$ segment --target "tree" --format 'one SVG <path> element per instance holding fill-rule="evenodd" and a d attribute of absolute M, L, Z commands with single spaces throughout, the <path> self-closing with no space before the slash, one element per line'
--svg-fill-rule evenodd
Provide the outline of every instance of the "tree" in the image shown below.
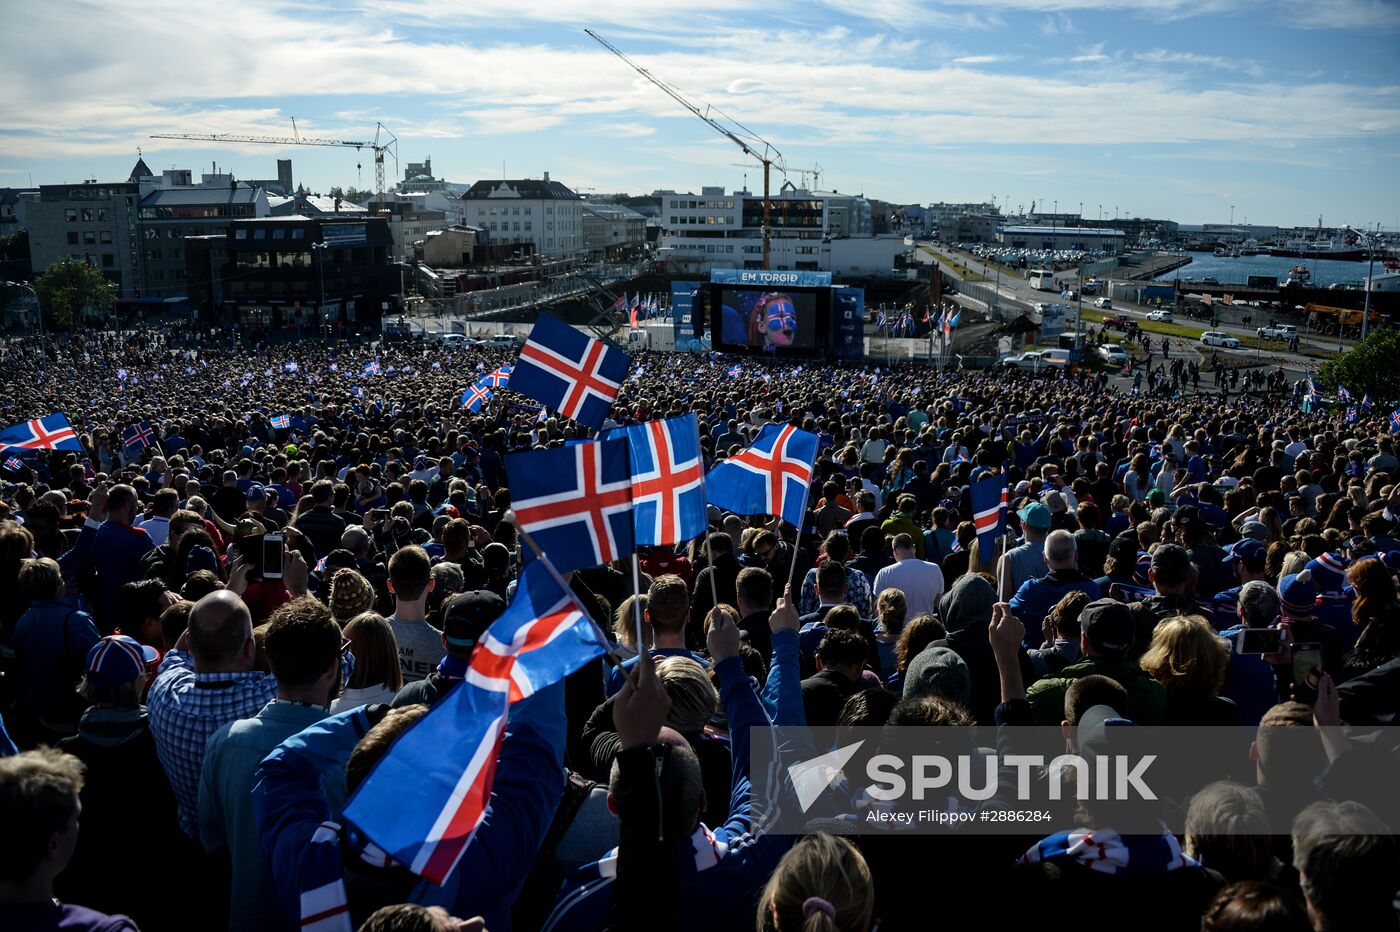
<path fill-rule="evenodd" d="M 365 206 L 377 195 L 372 191 L 359 189 L 353 186 L 347 188 L 344 194 L 344 200 L 359 206 Z"/>
<path fill-rule="evenodd" d="M 85 306 L 104 311 L 114 304 L 116 289 L 98 270 L 86 262 L 70 258 L 63 258 L 46 268 L 37 278 L 34 285 L 45 320 L 49 325 L 63 329 L 71 327 Z"/>
<path fill-rule="evenodd" d="M 1371 331 L 1369 336 L 1354 347 L 1322 365 L 1319 370 L 1320 380 L 1331 389 L 1342 385 L 1359 398 L 1368 393 L 1377 404 L 1388 405 L 1400 399 L 1400 366 L 1396 366 L 1395 360 L 1400 357 L 1400 329 L 1390 327 Z"/>

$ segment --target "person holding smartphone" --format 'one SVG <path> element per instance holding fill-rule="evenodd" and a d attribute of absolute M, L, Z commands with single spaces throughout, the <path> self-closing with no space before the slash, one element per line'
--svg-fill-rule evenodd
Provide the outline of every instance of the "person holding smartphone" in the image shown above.
<path fill-rule="evenodd" d="M 1311 701 L 1299 693 L 1300 688 L 1310 696 L 1316 696 L 1316 683 L 1310 669 L 1300 668 L 1296 656 L 1304 644 L 1315 648 L 1321 663 L 1320 672 L 1340 671 L 1344 644 L 1341 636 L 1334 628 L 1319 621 L 1314 614 L 1317 596 L 1317 589 L 1309 569 L 1284 576 L 1278 587 L 1282 617 L 1279 625 L 1287 631 L 1287 643 L 1291 645 L 1292 660 L 1286 665 L 1279 663 L 1276 668 L 1280 678 L 1293 687 L 1295 697 L 1304 702 Z"/>

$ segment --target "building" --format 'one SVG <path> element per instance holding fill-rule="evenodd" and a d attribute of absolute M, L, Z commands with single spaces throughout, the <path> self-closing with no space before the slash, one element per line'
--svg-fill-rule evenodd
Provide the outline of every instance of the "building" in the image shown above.
<path fill-rule="evenodd" d="M 997 241 L 1009 247 L 1042 250 L 1071 250 L 1111 254 L 1123 251 L 1126 241 L 1126 235 L 1122 229 L 1089 227 L 1063 227 L 1047 225 L 1002 226 L 997 232 Z"/>
<path fill-rule="evenodd" d="M 895 257 L 908 251 L 901 236 L 872 236 L 869 201 L 861 196 L 802 189 L 786 183 L 770 200 L 771 269 L 815 270 L 852 275 L 890 275 L 896 264 Z M 663 194 L 658 256 L 667 270 L 687 274 L 704 274 L 713 268 L 763 268 L 764 197 L 745 191 L 726 192 L 721 187 L 703 187 L 700 194 Z"/>
<path fill-rule="evenodd" d="M 979 215 L 974 214 L 943 218 L 937 229 L 938 240 L 949 243 L 991 243 L 997 241 L 997 232 L 999 225 L 1003 223 L 1005 218 L 995 215 Z"/>
<path fill-rule="evenodd" d="M 367 208 L 338 197 L 311 194 L 299 189 L 290 196 L 273 196 L 268 198 L 270 216 L 282 216 L 355 215 L 364 216 L 368 214 Z"/>
<path fill-rule="evenodd" d="M 927 205 L 925 213 L 930 229 L 935 231 L 944 220 L 967 215 L 995 215 L 999 212 L 993 203 L 954 203 L 938 202 Z"/>
<path fill-rule="evenodd" d="M 581 197 L 562 183 L 551 180 L 547 171 L 541 179 L 519 179 L 476 182 L 460 197 L 465 207 L 465 224 L 485 229 L 493 243 L 531 243 L 537 254 L 549 256 L 577 254 L 583 252 L 583 203 Z"/>
<path fill-rule="evenodd" d="M 235 181 L 230 175 L 204 175 L 199 184 L 193 184 L 188 170 L 170 170 L 163 172 L 159 187 L 143 182 L 143 190 L 153 187 L 140 201 L 138 220 L 141 233 L 143 298 L 149 300 L 188 296 L 184 239 L 189 236 L 223 235 L 232 220 L 264 217 L 269 215 L 269 198 L 262 188 Z"/>
<path fill-rule="evenodd" d="M 418 256 L 423 265 L 433 268 L 461 268 L 474 263 L 478 246 L 484 241 L 484 232 L 478 228 L 461 226 L 451 226 L 427 233 L 418 248 Z"/>
<path fill-rule="evenodd" d="M 247 330 L 275 330 L 291 327 L 326 328 L 335 333 L 378 328 L 384 312 L 398 312 L 402 307 L 399 267 L 391 262 L 392 243 L 387 221 L 380 218 L 322 217 L 272 217 L 230 221 L 222 248 L 203 236 L 187 250 L 188 280 L 218 282 L 207 290 L 192 288 L 192 306 L 227 326 L 236 322 Z"/>
<path fill-rule="evenodd" d="M 29 204 L 38 198 L 39 192 L 38 188 L 0 188 L 0 236 L 8 235 L 26 227 L 26 217 Z"/>
<path fill-rule="evenodd" d="M 86 181 L 79 184 L 40 185 L 38 200 L 31 203 L 26 211 L 33 271 L 36 276 L 59 259 L 68 258 L 89 262 L 117 287 L 119 298 L 139 298 L 142 294 L 142 243 L 139 225 L 139 202 L 142 196 L 140 180 L 154 177 L 142 159 L 138 160 L 127 180 L 119 182 Z"/>
<path fill-rule="evenodd" d="M 444 211 L 417 210 L 412 203 L 400 201 L 374 202 L 369 203 L 369 215 L 385 220 L 388 224 L 392 242 L 391 255 L 395 261 L 408 262 L 415 258 L 415 244 L 424 240 L 431 232 L 444 229 L 448 225 Z"/>
<path fill-rule="evenodd" d="M 597 202 L 586 202 L 583 206 L 582 228 L 584 248 L 590 259 L 622 259 L 635 255 L 646 246 L 647 228 L 647 218 L 638 212 L 617 204 Z"/>

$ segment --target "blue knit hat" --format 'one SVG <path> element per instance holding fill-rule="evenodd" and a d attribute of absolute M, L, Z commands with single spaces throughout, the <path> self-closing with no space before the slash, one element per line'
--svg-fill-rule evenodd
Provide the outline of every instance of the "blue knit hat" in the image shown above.
<path fill-rule="evenodd" d="M 1345 583 L 1345 574 L 1349 561 L 1340 553 L 1322 553 L 1307 563 L 1305 568 L 1311 572 L 1318 590 L 1323 593 L 1337 593 L 1342 591 Z"/>
<path fill-rule="evenodd" d="M 1311 571 L 1305 568 L 1301 573 L 1285 575 L 1277 587 L 1282 607 L 1289 612 L 1298 615 L 1310 615 L 1315 605 L 1317 596 L 1317 588 L 1313 580 Z"/>

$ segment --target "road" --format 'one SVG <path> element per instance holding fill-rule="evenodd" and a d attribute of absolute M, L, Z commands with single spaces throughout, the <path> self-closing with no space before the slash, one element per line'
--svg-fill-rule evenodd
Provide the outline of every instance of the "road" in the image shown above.
<path fill-rule="evenodd" d="M 995 292 L 1004 310 L 1014 314 L 1037 303 L 1062 301 L 1057 294 L 1031 288 L 1029 282 L 1018 273 L 1003 272 L 999 275 L 996 267 L 934 244 L 924 243 L 917 253 L 921 261 L 932 262 L 935 255 L 947 276 L 961 283 L 964 279 L 964 269 L 987 280 L 969 284 Z M 1244 348 L 1220 352 L 1246 360 L 1255 360 L 1271 368 L 1282 364 L 1291 381 L 1312 372 L 1318 361 L 1286 351 L 1282 343 L 1276 351 Z M 1208 369 L 1214 347 L 1204 347 L 1195 339 L 1171 337 L 1173 357 L 1187 351 L 1199 361 L 1203 370 Z M 1209 328 L 1205 323 L 1188 319 L 1180 319 L 1175 322 L 1193 330 L 1217 329 L 1242 339 L 1255 336 L 1255 328 L 1222 319 L 1215 328 Z M 1149 307 L 1115 300 L 1111 313 L 1145 322 Z M 1320 351 L 1336 353 L 1336 343 L 1305 337 L 1301 342 Z M 1262 314 L 1258 308 L 1247 308 L 1237 311 L 1231 307 L 1219 307 L 1220 314 L 1242 315 L 1246 313 Z M 1067 287 L 1075 287 L 1078 275 L 1073 271 L 1059 273 L 1057 277 Z M 1077 305 L 1083 309 L 1093 310 L 1093 296 Z M 981 301 L 963 301 L 962 303 L 982 309 Z M 1154 345 L 1160 345 L 1160 335 L 1154 335 Z M 1154 364 L 1160 364 L 1161 355 L 1154 355 Z M 1085 319 L 1085 332 L 1092 324 Z"/>

